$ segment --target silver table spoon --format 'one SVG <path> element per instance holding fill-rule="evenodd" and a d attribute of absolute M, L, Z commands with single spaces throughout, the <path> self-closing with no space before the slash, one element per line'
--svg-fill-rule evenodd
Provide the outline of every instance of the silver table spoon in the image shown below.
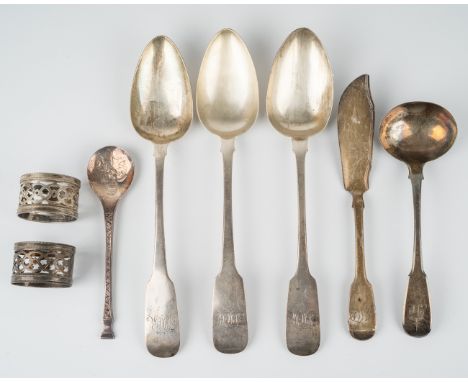
<path fill-rule="evenodd" d="M 307 253 L 305 203 L 305 158 L 308 147 L 308 137 L 319 132 L 326 127 L 330 116 L 333 100 L 333 77 L 332 70 L 325 51 L 316 35 L 307 28 L 300 28 L 291 33 L 280 48 L 274 60 L 269 80 L 266 103 L 269 120 L 278 131 L 292 138 L 292 144 L 296 157 L 298 181 L 299 218 L 298 233 L 299 244 L 298 249 L 299 255 L 297 272 L 290 281 L 287 306 L 287 317 L 286 338 L 288 349 L 293 353 L 299 355 L 310 355 L 317 351 L 320 344 L 320 322 L 316 281 L 309 272 Z"/>
<path fill-rule="evenodd" d="M 213 340 L 216 350 L 225 353 L 238 353 L 246 347 L 248 339 L 247 317 L 243 281 L 235 266 L 232 221 L 232 161 L 234 150 L 234 138 L 249 129 L 257 117 L 259 105 L 258 84 L 254 65 L 247 48 L 237 33 L 230 29 L 223 29 L 211 41 L 204 55 L 199 74 L 196 92 L 197 110 L 199 118 L 206 128 L 221 138 L 221 149 L 224 167 L 224 216 L 223 255 L 222 268 L 216 279 L 213 297 Z"/>
<path fill-rule="evenodd" d="M 107 146 L 99 150 L 93 154 L 89 161 L 87 169 L 87 173 L 90 185 L 92 189 L 101 201 L 104 210 L 106 241 L 105 274 L 105 298 L 103 320 L 104 328 L 101 335 L 101 339 L 113 339 L 114 335 L 112 324 L 113 320 L 112 303 L 112 256 L 113 226 L 115 209 L 118 202 L 127 191 L 132 182 L 134 174 L 134 166 L 129 154 L 122 149 L 112 146 Z"/>
<path fill-rule="evenodd" d="M 133 126 L 142 137 L 154 143 L 154 150 L 156 173 L 156 239 L 153 273 L 146 289 L 145 316 L 145 333 L 147 350 L 153 355 L 160 357 L 169 357 L 176 354 L 180 346 L 178 312 L 174 285 L 168 275 L 166 261 L 163 215 L 163 190 L 164 162 L 168 143 L 181 137 L 187 130 L 192 120 L 193 108 L 190 83 L 187 71 L 181 56 L 174 43 L 168 38 L 164 36 L 158 36 L 145 47 L 137 67 L 133 82 L 131 97 L 131 115 Z"/>

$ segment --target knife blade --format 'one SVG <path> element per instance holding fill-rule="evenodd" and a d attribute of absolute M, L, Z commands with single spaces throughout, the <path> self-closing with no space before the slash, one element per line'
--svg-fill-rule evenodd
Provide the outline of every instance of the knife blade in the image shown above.
<path fill-rule="evenodd" d="M 369 76 L 365 74 L 357 78 L 346 88 L 341 97 L 338 109 L 338 130 L 344 186 L 347 191 L 354 193 L 363 193 L 368 190 L 368 179 L 371 166 L 374 126 L 374 105 L 371 97 L 369 83 Z"/>

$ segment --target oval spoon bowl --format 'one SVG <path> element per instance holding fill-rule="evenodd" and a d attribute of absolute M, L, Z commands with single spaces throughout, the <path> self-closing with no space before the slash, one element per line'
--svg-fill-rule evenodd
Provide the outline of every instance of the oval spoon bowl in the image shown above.
<path fill-rule="evenodd" d="M 224 139 L 232 138 L 248 130 L 257 118 L 259 105 L 258 82 L 254 65 L 249 52 L 245 44 L 237 33 L 231 29 L 223 29 L 211 41 L 204 55 L 199 74 L 196 92 L 196 106 L 199 119 L 208 130 Z"/>
<path fill-rule="evenodd" d="M 310 30 L 306 28 L 300 28 L 291 33 L 280 48 L 274 60 L 269 79 L 266 102 L 268 118 L 274 127 L 280 132 L 292 138 L 299 139 L 304 139 L 324 129 L 330 117 L 333 103 L 333 75 L 331 66 L 326 53 L 318 37 Z"/>
<path fill-rule="evenodd" d="M 408 102 L 400 105 L 392 109 L 384 118 L 381 123 L 380 134 L 380 140 L 386 151 L 396 158 L 409 164 L 420 163 L 425 163 L 441 156 L 449 150 L 454 143 L 457 133 L 457 128 L 456 123 L 452 115 L 444 108 L 436 104 L 425 102 Z"/>
<path fill-rule="evenodd" d="M 193 106 L 190 82 L 184 62 L 175 44 L 167 36 L 158 36 L 148 43 L 141 56 L 135 72 L 131 93 L 131 117 L 134 128 L 142 137 L 158 144 L 168 143 L 183 136 L 191 124 L 193 113 Z"/>

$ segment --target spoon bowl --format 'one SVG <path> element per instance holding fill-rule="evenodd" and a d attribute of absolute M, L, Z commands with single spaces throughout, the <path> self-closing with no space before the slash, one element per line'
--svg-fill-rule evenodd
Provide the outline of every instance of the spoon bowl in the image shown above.
<path fill-rule="evenodd" d="M 132 182 L 134 174 L 134 168 L 133 161 L 125 150 L 112 146 L 107 146 L 99 150 L 93 154 L 88 163 L 87 172 L 90 185 L 105 207 L 110 207 L 116 204 L 127 190 Z"/>
<path fill-rule="evenodd" d="M 206 51 L 200 68 L 196 91 L 196 106 L 199 119 L 208 130 L 224 139 L 230 139 L 248 130 L 257 118 L 259 105 L 258 82 L 254 65 L 246 45 L 234 30 L 226 28 L 220 31 L 211 41 Z"/>
<path fill-rule="evenodd" d="M 184 62 L 175 44 L 167 36 L 158 36 L 148 43 L 141 56 L 135 72 L 131 94 L 131 118 L 134 128 L 142 137 L 151 141 L 156 144 L 166 144 L 181 137 L 188 129 L 192 121 L 193 109 L 190 82 Z"/>
<path fill-rule="evenodd" d="M 266 103 L 268 117 L 273 126 L 281 133 L 295 139 L 304 139 L 323 130 L 327 124 L 331 113 L 333 101 L 333 72 L 326 53 L 318 37 L 310 30 L 306 28 L 300 28 L 291 33 L 280 48 L 273 62 L 268 85 Z"/>
<path fill-rule="evenodd" d="M 454 142 L 457 134 L 457 128 L 456 123 L 452 115 L 444 108 L 436 104 L 425 102 L 412 102 L 402 104 L 392 109 L 382 120 L 380 132 L 380 140 L 386 151 L 396 158 L 410 165 L 415 165 L 422 164 L 440 157 L 450 149 Z"/>

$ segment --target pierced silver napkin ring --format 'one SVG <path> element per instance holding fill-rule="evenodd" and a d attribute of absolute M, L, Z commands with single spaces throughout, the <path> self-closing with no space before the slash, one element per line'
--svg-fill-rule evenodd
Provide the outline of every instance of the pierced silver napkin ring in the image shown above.
<path fill-rule="evenodd" d="M 30 241 L 24 242 L 16 242 L 14 248 L 14 258 L 11 282 L 14 285 L 37 287 L 71 287 L 72 281 L 75 248 L 74 246 L 58 243 Z"/>
<path fill-rule="evenodd" d="M 78 217 L 78 205 L 79 191 L 81 183 L 80 180 L 66 175 L 47 173 L 29 173 L 20 177 L 20 189 L 19 204 L 17 212 L 18 216 L 23 219 L 41 222 L 67 222 L 76 220 Z"/>

